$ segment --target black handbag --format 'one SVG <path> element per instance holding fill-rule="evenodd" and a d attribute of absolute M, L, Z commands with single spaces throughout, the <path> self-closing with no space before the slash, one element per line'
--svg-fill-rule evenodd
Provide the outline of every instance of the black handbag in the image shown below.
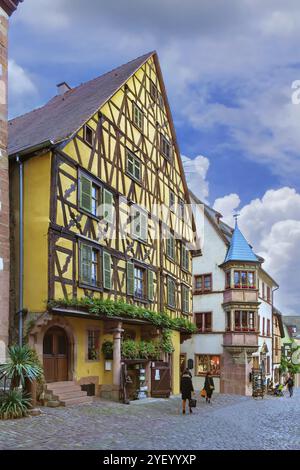
<path fill-rule="evenodd" d="M 190 409 L 191 408 L 196 408 L 197 402 L 197 400 L 193 398 L 189 400 Z"/>

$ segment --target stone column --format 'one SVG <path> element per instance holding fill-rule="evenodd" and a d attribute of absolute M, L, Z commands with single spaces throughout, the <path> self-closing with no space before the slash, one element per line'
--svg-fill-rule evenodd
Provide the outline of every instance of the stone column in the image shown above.
<path fill-rule="evenodd" d="M 118 401 L 119 399 L 120 384 L 121 374 L 121 339 L 123 331 L 122 326 L 122 322 L 118 322 L 117 326 L 113 331 L 113 383 L 112 398 Z"/>
<path fill-rule="evenodd" d="M 0 4 L 0 363 L 5 361 L 6 352 L 6 348 L 8 344 L 9 328 L 9 269 L 10 271 L 9 256 L 9 195 L 8 164 L 7 149 L 8 139 L 7 106 L 8 58 L 7 53 L 8 31 L 8 16 Z"/>

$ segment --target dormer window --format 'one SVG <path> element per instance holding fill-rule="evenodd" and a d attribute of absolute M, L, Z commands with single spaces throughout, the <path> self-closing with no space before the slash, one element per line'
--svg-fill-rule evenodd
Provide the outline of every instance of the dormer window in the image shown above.
<path fill-rule="evenodd" d="M 86 125 L 84 127 L 84 139 L 86 143 L 90 146 L 93 146 L 94 140 L 94 132 L 92 128 L 90 126 Z"/>

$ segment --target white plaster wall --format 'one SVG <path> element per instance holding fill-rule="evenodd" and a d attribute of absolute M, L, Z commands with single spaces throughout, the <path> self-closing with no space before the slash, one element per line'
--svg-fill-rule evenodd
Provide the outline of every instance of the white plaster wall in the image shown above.
<path fill-rule="evenodd" d="M 260 298 L 259 300 L 261 303 L 259 307 L 259 311 L 258 313 L 260 316 L 260 333 L 262 334 L 263 317 L 264 319 L 265 317 L 265 335 L 267 332 L 267 320 L 270 320 L 270 331 L 271 337 L 264 337 L 260 335 L 258 339 L 258 342 L 260 347 L 262 346 L 264 342 L 266 343 L 269 351 L 267 354 L 270 358 L 270 374 L 266 377 L 271 377 L 273 368 L 272 359 L 272 338 L 273 330 L 272 332 L 273 327 L 272 316 L 272 305 L 271 305 L 262 299 Z M 260 285 L 261 283 L 263 281 L 260 281 Z"/>
<path fill-rule="evenodd" d="M 223 263 L 227 252 L 227 247 L 224 241 L 223 241 L 206 217 L 204 219 L 204 240 L 202 249 L 203 255 L 193 259 L 193 276 L 203 274 L 212 273 L 212 285 L 213 291 L 219 291 L 219 293 L 206 294 L 193 296 L 193 312 L 212 312 L 212 329 L 217 332 L 225 330 L 225 314 L 222 307 L 223 297 L 223 291 L 225 287 L 225 272 L 218 266 Z M 199 334 L 194 336 L 189 340 L 184 342 L 181 346 L 182 353 L 186 353 L 187 359 L 193 359 L 195 366 L 195 354 L 208 354 L 223 355 L 223 334 Z M 201 377 L 195 376 L 195 369 L 192 371 L 194 388 L 199 391 L 203 388 L 205 377 Z M 214 377 L 215 389 L 216 393 L 220 391 L 220 379 Z"/>

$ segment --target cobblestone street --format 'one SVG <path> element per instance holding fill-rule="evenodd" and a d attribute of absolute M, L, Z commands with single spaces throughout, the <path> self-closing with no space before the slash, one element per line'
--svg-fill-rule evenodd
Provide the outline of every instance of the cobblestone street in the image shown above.
<path fill-rule="evenodd" d="M 138 402 L 126 405 L 97 400 L 93 404 L 66 408 L 42 408 L 42 415 L 15 421 L 0 421 L 0 449 L 120 449 L 157 449 L 187 450 L 192 449 L 300 449 L 300 390 L 296 390 L 294 397 L 291 399 L 286 396 L 281 398 L 267 397 L 263 400 L 244 397 L 216 395 L 211 406 L 199 399 L 197 407 L 193 414 L 182 416 L 180 412 L 181 403 L 178 397 L 167 400 L 152 401 L 148 403 Z"/>

